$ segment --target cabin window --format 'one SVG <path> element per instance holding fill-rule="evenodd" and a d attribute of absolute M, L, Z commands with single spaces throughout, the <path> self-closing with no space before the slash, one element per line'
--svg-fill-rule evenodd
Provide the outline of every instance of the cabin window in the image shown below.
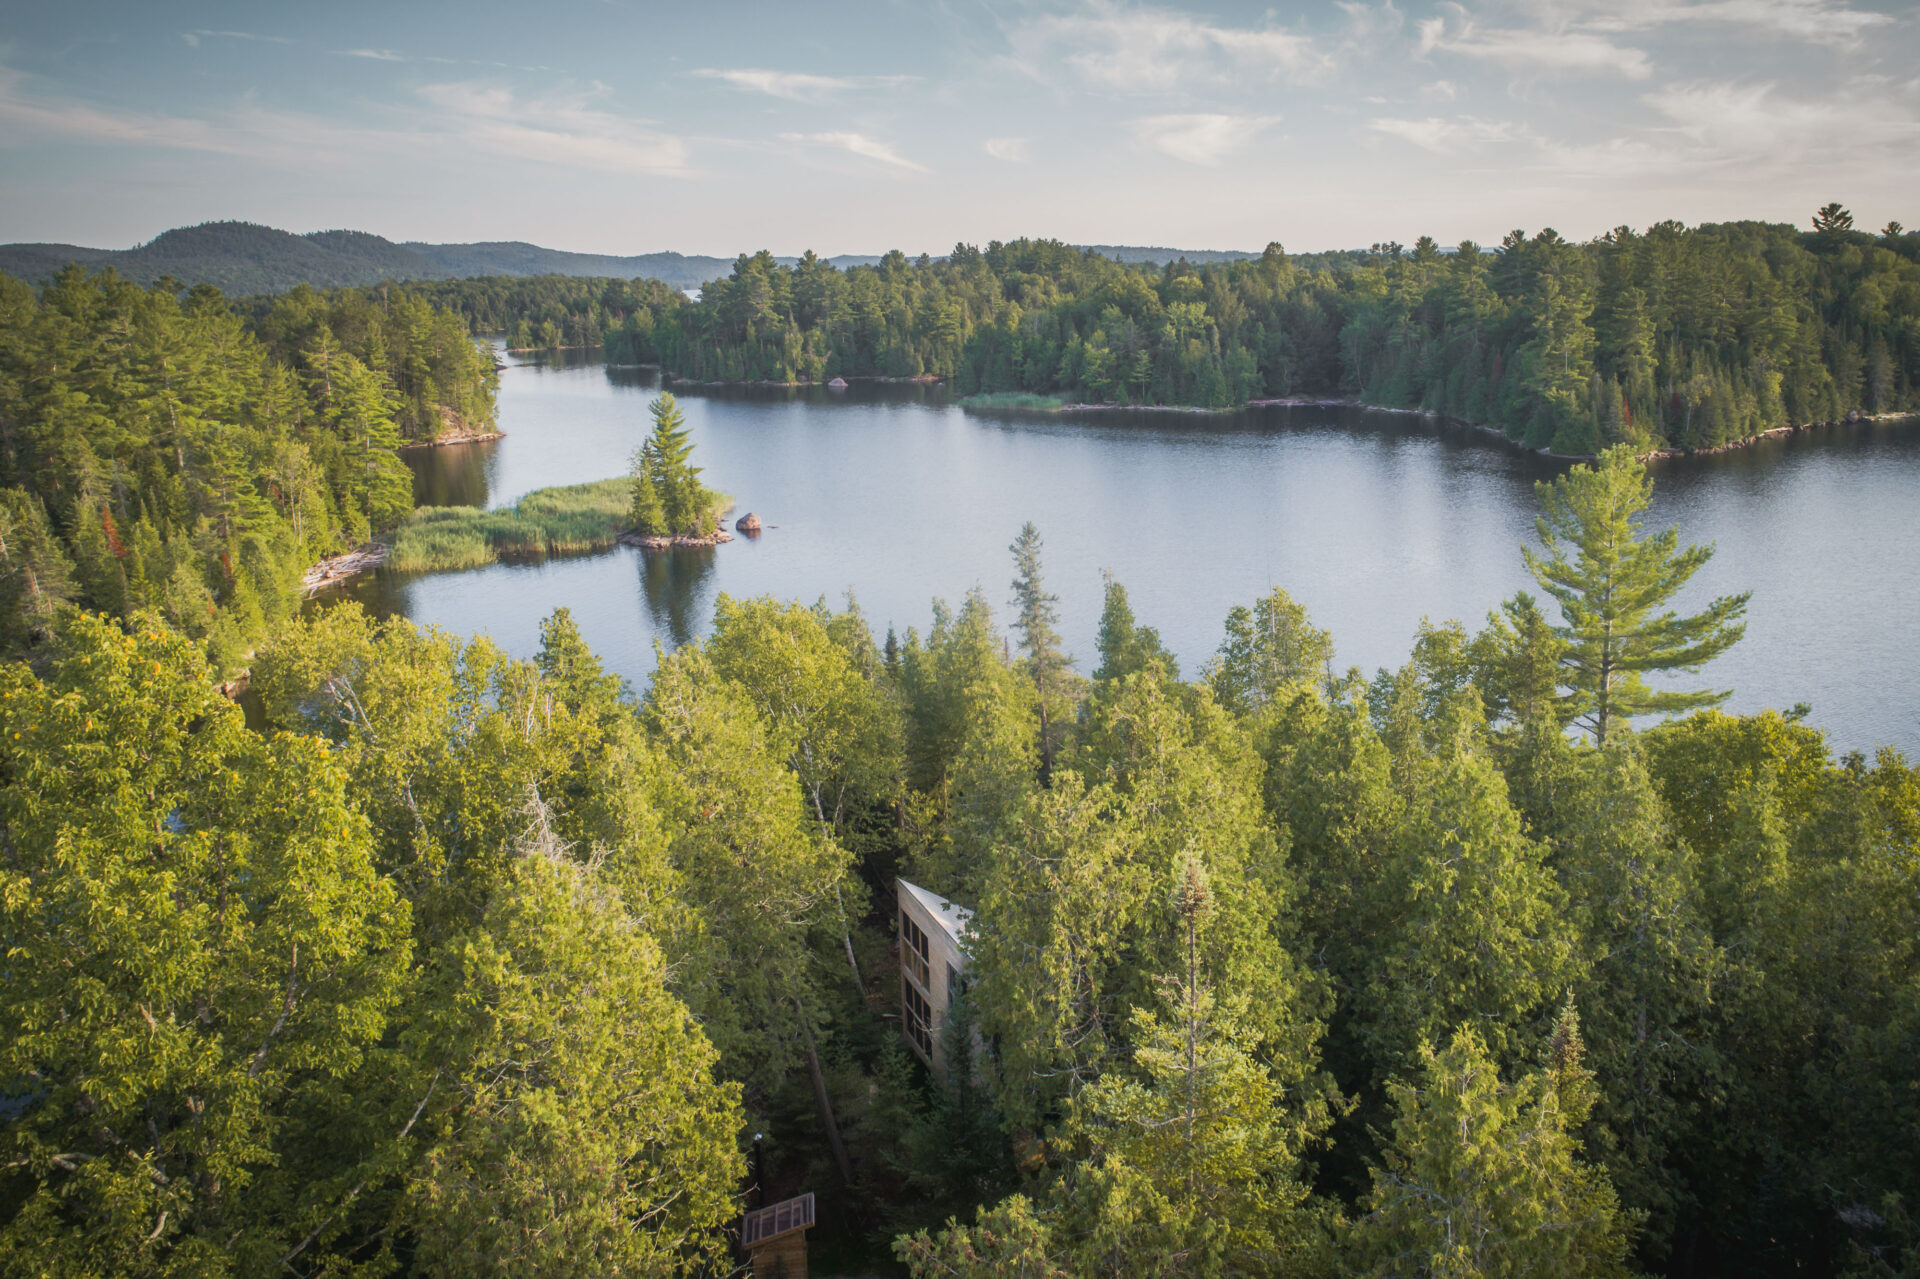
<path fill-rule="evenodd" d="M 930 987 L 930 943 L 925 933 L 904 910 L 900 919 L 901 950 L 903 966 L 923 990 Z"/>
<path fill-rule="evenodd" d="M 924 995 L 910 981 L 902 981 L 904 1023 L 910 1040 L 924 1058 L 931 1062 L 933 1054 L 932 1023 L 931 1009 Z"/>

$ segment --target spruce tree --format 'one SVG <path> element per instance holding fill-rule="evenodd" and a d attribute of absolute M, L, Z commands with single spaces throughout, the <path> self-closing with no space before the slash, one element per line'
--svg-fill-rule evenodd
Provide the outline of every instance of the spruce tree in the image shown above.
<path fill-rule="evenodd" d="M 1047 592 L 1043 586 L 1040 562 L 1041 537 L 1034 522 L 1027 521 L 1010 549 L 1015 558 L 1017 574 L 1012 584 L 1013 603 L 1018 612 L 1014 624 L 1020 635 L 1020 647 L 1026 655 L 1027 671 L 1039 696 L 1039 737 L 1043 777 L 1050 772 L 1062 739 L 1062 727 L 1056 714 L 1071 660 L 1060 648 L 1060 637 L 1053 628 L 1058 620 L 1058 596 Z"/>
<path fill-rule="evenodd" d="M 1569 1006 L 1555 1030 L 1543 1067 L 1510 1084 L 1504 1082 L 1478 1035 L 1469 1027 L 1457 1031 L 1445 1051 L 1423 1047 L 1421 1081 L 1391 1086 L 1398 1113 L 1391 1147 L 1372 1175 L 1372 1187 L 1349 1234 L 1351 1250 L 1341 1273 L 1374 1276 L 1427 1276 L 1444 1279 L 1539 1275 L 1625 1279 L 1634 1218 L 1622 1210 L 1604 1171 L 1583 1161 L 1577 1132 L 1593 1104 L 1591 1078 L 1583 1065 L 1578 1023 Z"/>
<path fill-rule="evenodd" d="M 1644 682 L 1645 673 L 1674 670 L 1693 672 L 1742 638 L 1748 593 L 1717 598 L 1703 612 L 1687 618 L 1662 608 L 1712 556 L 1712 546 L 1678 549 L 1676 529 L 1645 537 L 1636 520 L 1647 508 L 1653 485 L 1630 445 L 1618 445 L 1606 451 L 1595 466 L 1579 465 L 1552 482 L 1535 485 L 1544 513 L 1535 521 L 1545 556 L 1523 547 L 1525 563 L 1542 588 L 1558 602 L 1564 624 L 1555 631 L 1568 645 L 1562 661 L 1569 709 L 1602 745 L 1617 721 L 1641 714 L 1679 712 L 1719 704 L 1728 692 L 1654 691 Z"/>

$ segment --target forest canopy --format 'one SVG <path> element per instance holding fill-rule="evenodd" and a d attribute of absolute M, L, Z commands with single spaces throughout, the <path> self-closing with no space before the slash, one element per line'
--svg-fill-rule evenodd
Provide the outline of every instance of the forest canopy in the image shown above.
<path fill-rule="evenodd" d="M 306 287 L 237 308 L 208 286 L 182 293 L 170 282 L 146 288 L 70 266 L 40 292 L 0 275 L 0 648 L 16 652 L 45 639 L 57 606 L 69 601 L 121 617 L 149 611 L 208 647 L 216 668 L 230 668 L 269 626 L 298 607 L 302 574 L 315 562 L 392 526 L 414 508 L 411 476 L 396 450 L 462 426 L 492 426 L 498 373 L 459 317 L 395 286 L 322 292 Z"/>
<path fill-rule="evenodd" d="M 817 1245 L 849 1264 L 926 1276 L 1907 1274 L 1919 1243 L 1908 1212 L 1920 1189 L 1920 774 L 1896 753 L 1835 758 L 1821 732 L 1778 712 L 1645 721 L 1662 707 L 1618 701 L 1604 742 L 1567 731 L 1593 691 L 1567 654 L 1584 622 L 1516 595 L 1480 628 L 1423 624 L 1399 670 L 1337 671 L 1331 641 L 1281 589 L 1232 612 L 1216 659 L 1187 680 L 1111 579 L 1091 678 L 1059 649 L 1038 528 L 1014 540 L 1008 638 L 983 592 L 935 609 L 929 630 L 876 638 L 857 609 L 720 597 L 710 636 L 667 653 L 638 695 L 605 671 L 564 609 L 545 620 L 533 660 L 345 605 L 275 628 L 253 660 L 265 731 L 246 729 L 193 642 L 158 626 L 62 610 L 38 662 L 0 666 L 0 922 L 10 975 L 0 1007 L 0 1272 L 48 1274 L 722 1274 L 746 1195 L 818 1194 Z M 944 1016 L 951 1075 L 926 1073 L 903 1044 L 891 891 L 900 876 L 971 907 L 966 984 Z M 1695 555 L 1637 528 L 1651 570 Z M 1637 467 L 1620 449 L 1591 474 Z"/>

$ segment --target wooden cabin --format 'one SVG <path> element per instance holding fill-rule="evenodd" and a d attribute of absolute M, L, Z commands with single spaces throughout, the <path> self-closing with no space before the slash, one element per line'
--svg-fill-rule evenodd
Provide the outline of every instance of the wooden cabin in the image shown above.
<path fill-rule="evenodd" d="M 901 997 L 903 1032 L 914 1052 L 943 1079 L 947 1069 L 944 1035 L 948 1012 L 958 994 L 966 964 L 964 941 L 971 912 L 904 879 L 897 879 Z"/>
<path fill-rule="evenodd" d="M 741 1225 L 741 1242 L 750 1254 L 753 1279 L 808 1279 L 806 1231 L 815 1224 L 815 1198 L 809 1193 L 746 1213 Z"/>

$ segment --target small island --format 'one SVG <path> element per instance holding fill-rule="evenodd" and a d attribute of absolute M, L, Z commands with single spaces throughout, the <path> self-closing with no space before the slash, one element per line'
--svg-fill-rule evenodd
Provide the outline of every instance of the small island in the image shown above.
<path fill-rule="evenodd" d="M 691 463 L 692 443 L 674 395 L 665 392 L 648 405 L 655 429 L 634 456 L 631 477 L 630 529 L 619 536 L 620 544 L 655 550 L 681 546 L 710 546 L 733 540 L 721 522 L 734 505 L 730 496 L 704 487 L 699 478 L 703 470 Z"/>

